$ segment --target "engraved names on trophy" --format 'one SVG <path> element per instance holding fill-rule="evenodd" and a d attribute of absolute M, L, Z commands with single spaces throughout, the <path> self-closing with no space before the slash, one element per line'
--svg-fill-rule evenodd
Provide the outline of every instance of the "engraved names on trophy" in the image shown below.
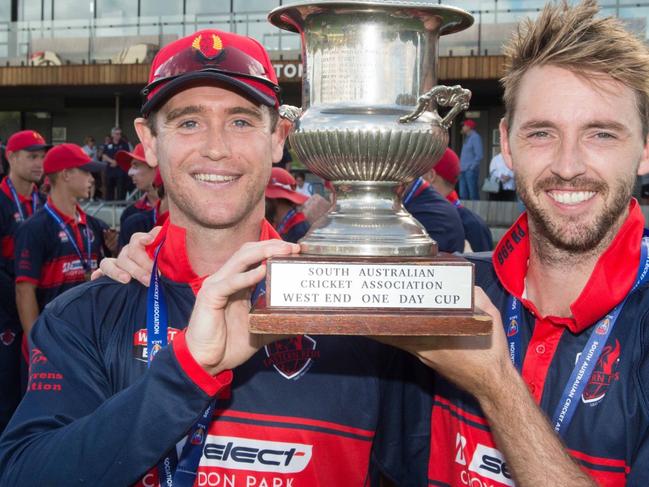
<path fill-rule="evenodd" d="M 354 308 L 398 308 L 444 310 L 472 310 L 472 265 L 424 264 L 420 265 L 349 263 L 280 262 L 274 261 L 270 276 L 269 305 L 273 307 Z"/>

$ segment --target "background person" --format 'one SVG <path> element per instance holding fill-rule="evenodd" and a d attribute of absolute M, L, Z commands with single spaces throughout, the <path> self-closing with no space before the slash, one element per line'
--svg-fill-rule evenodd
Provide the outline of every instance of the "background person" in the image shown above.
<path fill-rule="evenodd" d="M 482 139 L 475 129 L 476 125 L 474 120 L 468 119 L 463 122 L 461 130 L 464 137 L 460 158 L 459 194 L 461 199 L 468 200 L 480 200 L 478 183 L 480 171 L 480 166 L 484 156 L 483 151 Z"/>

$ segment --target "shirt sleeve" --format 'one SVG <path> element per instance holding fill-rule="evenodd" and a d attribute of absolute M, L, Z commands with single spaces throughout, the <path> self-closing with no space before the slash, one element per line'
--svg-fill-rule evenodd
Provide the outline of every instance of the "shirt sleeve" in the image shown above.
<path fill-rule="evenodd" d="M 474 137 L 473 138 L 473 146 L 475 158 L 476 163 L 480 163 L 484 157 L 483 152 L 482 142 L 480 136 L 476 133 Z"/>
<path fill-rule="evenodd" d="M 44 229 L 40 228 L 33 224 L 33 220 L 29 220 L 18 227 L 16 234 L 14 251 L 15 263 L 15 270 L 16 282 L 30 282 L 37 285 L 40 281 L 42 268 L 45 260 L 46 252 L 46 243 L 43 239 L 43 235 Z"/>
<path fill-rule="evenodd" d="M 75 300 L 76 305 L 63 308 L 60 304 L 69 294 L 63 295 L 48 306 L 35 325 L 30 340 L 30 367 L 28 391 L 0 440 L 0 485 L 40 486 L 45 485 L 130 485 L 136 482 L 168 452 L 187 432 L 205 409 L 218 388 L 206 389 L 204 383 L 210 379 L 225 386 L 232 380 L 232 373 L 228 372 L 195 381 L 197 363 L 188 365 L 187 351 L 174 345 L 160 351 L 149 369 L 124 389 L 118 386 L 126 369 L 109 365 L 110 360 L 100 344 L 101 326 L 109 327 L 108 322 L 87 326 L 101 312 L 87 309 L 87 301 L 98 299 L 86 287 L 82 297 Z M 114 297 L 103 295 L 101 299 L 115 302 Z M 117 334 L 113 334 L 109 340 L 114 347 Z M 128 343 L 121 339 L 116 344 L 126 347 Z"/>

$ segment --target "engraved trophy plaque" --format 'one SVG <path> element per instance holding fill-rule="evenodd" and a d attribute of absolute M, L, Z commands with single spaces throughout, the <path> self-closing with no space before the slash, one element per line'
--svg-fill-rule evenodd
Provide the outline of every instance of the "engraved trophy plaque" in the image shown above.
<path fill-rule="evenodd" d="M 250 330 L 257 333 L 297 333 L 367 335 L 443 335 L 486 334 L 491 331 L 491 319 L 473 307 L 473 265 L 460 257 L 441 253 L 421 225 L 404 209 L 397 189 L 432 169 L 448 145 L 448 129 L 456 115 L 468 108 L 470 92 L 458 86 L 437 86 L 438 37 L 465 29 L 473 23 L 472 15 L 460 9 L 421 1 L 318 1 L 294 3 L 274 9 L 269 15 L 270 23 L 301 35 L 304 68 L 302 108 L 282 106 L 279 114 L 295 123 L 289 141 L 303 163 L 317 176 L 331 181 L 335 189 L 335 202 L 331 210 L 315 222 L 301 242 L 300 256 L 269 259 L 266 283 L 266 304 L 250 313 Z M 449 108 L 444 117 L 437 113 L 437 107 Z"/>

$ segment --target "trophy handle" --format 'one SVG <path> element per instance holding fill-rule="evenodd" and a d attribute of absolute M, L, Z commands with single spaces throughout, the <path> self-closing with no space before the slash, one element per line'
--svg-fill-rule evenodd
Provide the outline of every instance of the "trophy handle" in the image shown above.
<path fill-rule="evenodd" d="M 457 85 L 451 87 L 442 85 L 438 85 L 423 95 L 418 98 L 418 105 L 412 113 L 399 118 L 399 123 L 408 123 L 413 121 L 420 117 L 426 110 L 428 106 L 435 102 L 432 110 L 436 111 L 436 106 L 452 106 L 451 110 L 445 116 L 439 123 L 442 128 L 447 129 L 451 126 L 454 119 L 460 112 L 468 109 L 471 96 L 471 92 Z"/>
<path fill-rule="evenodd" d="M 279 112 L 279 116 L 292 122 L 295 123 L 302 113 L 302 108 L 297 107 L 290 105 L 281 105 L 278 110 Z"/>

